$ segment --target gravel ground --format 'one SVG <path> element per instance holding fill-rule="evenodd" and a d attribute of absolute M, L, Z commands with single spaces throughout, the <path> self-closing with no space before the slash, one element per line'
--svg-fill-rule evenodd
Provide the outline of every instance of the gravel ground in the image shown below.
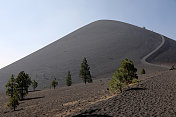
<path fill-rule="evenodd" d="M 106 101 L 102 102 L 92 105 L 89 107 L 70 116 L 84 116 L 82 115 L 91 116 L 114 116 L 112 117 L 119 116 L 127 117 L 136 116 L 148 117 L 151 116 L 168 117 L 172 117 L 176 116 L 176 89 L 175 91 L 176 85 L 176 71 L 166 71 L 159 75 L 150 78 L 141 82 L 139 86 L 138 87 L 127 90 L 121 94 L 110 99 Z"/>
<path fill-rule="evenodd" d="M 96 80 L 92 83 L 86 85 L 82 83 L 74 85 L 70 87 L 62 87 L 54 89 L 50 89 L 32 92 L 29 92 L 29 94 L 25 99 L 24 101 L 20 101 L 20 105 L 17 107 L 17 111 L 14 112 L 7 107 L 6 104 L 7 104 L 9 99 L 8 97 L 1 94 L 0 99 L 0 117 L 46 117 L 55 116 L 59 117 L 67 115 L 79 110 L 82 108 L 95 103 L 99 101 L 101 101 L 113 96 L 107 89 L 108 88 L 109 80 L 107 77 L 106 79 L 102 79 Z"/>
<path fill-rule="evenodd" d="M 73 85 L 70 87 L 61 87 L 54 89 L 50 89 L 32 92 L 29 92 L 28 96 L 26 97 L 24 101 L 20 101 L 20 105 L 17 107 L 17 111 L 13 112 L 6 105 L 8 102 L 9 98 L 3 94 L 0 95 L 0 117 L 54 117 L 69 116 L 78 115 L 88 111 L 84 109 L 93 110 L 97 110 L 93 114 L 102 114 L 103 116 L 106 114 L 113 116 L 118 112 L 123 115 L 124 109 L 128 110 L 129 108 L 134 110 L 133 105 L 141 103 L 142 104 L 150 97 L 149 93 L 154 90 L 156 92 L 162 88 L 157 89 L 158 86 L 153 85 L 164 81 L 166 75 L 168 78 L 168 83 L 171 82 L 174 84 L 174 81 L 172 82 L 175 72 L 169 72 L 163 75 L 166 71 L 155 72 L 144 75 L 139 75 L 139 79 L 142 80 L 142 84 L 141 84 L 139 89 L 135 90 L 129 90 L 118 96 L 115 95 L 109 92 L 107 89 L 109 86 L 109 81 L 111 80 L 112 74 L 106 74 L 99 77 L 103 79 L 94 80 L 94 82 L 86 85 L 82 83 Z M 131 115 L 131 110 L 124 114 Z M 166 95 L 159 95 L 160 99 Z M 167 88 L 174 88 L 174 86 L 170 86 Z M 156 97 L 155 94 L 152 98 Z M 88 114 L 92 114 L 89 111 Z M 147 86 L 151 83 L 152 85 Z M 173 73 L 170 75 L 168 74 Z"/>

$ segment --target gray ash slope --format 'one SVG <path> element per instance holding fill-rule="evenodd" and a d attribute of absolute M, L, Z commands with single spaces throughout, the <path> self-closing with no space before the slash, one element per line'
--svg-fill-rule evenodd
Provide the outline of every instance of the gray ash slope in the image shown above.
<path fill-rule="evenodd" d="M 85 109 L 83 109 L 79 112 L 75 113 L 75 117 L 79 117 L 84 116 L 89 117 L 97 115 L 106 115 L 110 117 L 176 117 L 176 107 L 175 109 L 176 101 L 176 92 L 175 88 L 176 84 L 176 78 L 175 80 L 176 72 L 174 71 L 165 71 L 144 81 L 140 83 L 140 85 L 134 88 L 130 88 L 117 96 L 114 97 L 105 101 L 100 102 L 96 104 L 90 106 Z"/>
<path fill-rule="evenodd" d="M 145 29 L 141 28 L 128 24 L 116 21 L 106 20 L 100 20 L 89 24 L 75 31 L 60 39 L 41 49 L 6 67 L 0 70 L 0 85 L 1 83 L 0 89 L 4 89 L 4 86 L 7 82 L 12 74 L 17 75 L 20 71 L 24 71 L 30 74 L 31 78 L 36 80 L 39 82 L 39 86 L 41 87 L 45 86 L 49 87 L 51 81 L 55 76 L 59 82 L 60 85 L 65 85 L 65 77 L 69 69 L 71 71 L 73 83 L 81 82 L 81 79 L 79 77 L 80 64 L 83 58 L 86 57 L 91 68 L 91 71 L 94 77 L 105 74 L 109 73 L 114 72 L 119 65 L 121 60 L 125 58 L 129 58 L 133 60 L 136 64 L 140 64 L 140 59 L 158 46 L 161 42 L 161 36 L 158 34 Z M 158 53 L 162 55 L 162 52 Z"/>
<path fill-rule="evenodd" d="M 151 63 L 158 64 L 163 64 L 170 65 L 170 66 L 174 64 L 176 64 L 176 45 L 175 41 L 166 37 L 165 36 L 165 41 L 166 39 L 165 43 L 161 49 L 152 56 L 149 58 L 149 60 Z"/>

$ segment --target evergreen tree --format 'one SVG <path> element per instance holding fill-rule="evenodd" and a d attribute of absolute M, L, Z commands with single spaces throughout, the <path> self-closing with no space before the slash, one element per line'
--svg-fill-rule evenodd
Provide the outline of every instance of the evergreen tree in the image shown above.
<path fill-rule="evenodd" d="M 12 74 L 10 79 L 6 85 L 6 89 L 7 87 L 6 91 L 6 95 L 10 96 L 11 98 L 13 95 L 15 91 L 16 93 L 17 87 L 17 85 L 13 74 Z"/>
<path fill-rule="evenodd" d="M 143 68 L 141 72 L 141 76 L 143 74 L 145 74 L 145 69 Z"/>
<path fill-rule="evenodd" d="M 81 64 L 80 75 L 80 76 L 85 84 L 88 82 L 89 83 L 93 82 L 92 81 L 91 73 L 90 72 L 90 68 L 87 62 L 86 58 L 84 58 Z"/>
<path fill-rule="evenodd" d="M 127 59 L 127 58 L 123 60 L 122 59 L 121 65 L 119 69 L 123 74 L 124 80 L 125 78 L 126 83 L 129 83 L 127 84 L 131 83 L 134 78 L 138 79 L 136 78 L 138 78 L 137 73 L 136 75 L 137 70 L 134 66 L 133 61 Z"/>
<path fill-rule="evenodd" d="M 6 89 L 7 87 L 6 91 L 6 95 L 10 96 L 10 100 L 7 106 L 8 106 L 14 110 L 15 112 L 15 109 L 19 103 L 18 102 L 19 98 L 17 88 L 17 84 L 13 74 L 12 75 L 10 79 L 6 85 Z"/>
<path fill-rule="evenodd" d="M 122 59 L 121 65 L 116 71 L 113 75 L 113 77 L 111 81 L 110 82 L 110 89 L 113 91 L 121 90 L 119 91 L 122 92 L 123 87 L 131 83 L 136 84 L 137 86 L 138 82 L 138 79 L 137 81 L 138 77 L 136 73 L 137 71 L 137 70 L 134 66 L 133 62 L 131 60 L 125 59 L 123 61 Z"/>
<path fill-rule="evenodd" d="M 110 82 L 110 90 L 112 91 L 116 91 L 120 90 L 121 94 L 122 92 L 122 90 L 125 85 L 124 81 L 126 80 L 123 78 L 123 76 L 122 72 L 118 69 L 117 70 L 113 75 L 113 77 L 111 81 Z"/>
<path fill-rule="evenodd" d="M 17 86 L 20 97 L 20 100 L 23 100 L 24 99 L 24 95 L 25 97 L 28 93 L 28 89 L 31 84 L 31 80 L 28 74 L 27 74 L 23 71 L 21 71 L 18 75 L 16 79 Z"/>
<path fill-rule="evenodd" d="M 18 103 L 19 99 L 17 91 L 16 93 L 14 93 L 12 97 L 11 96 L 10 101 L 7 106 L 14 110 L 14 112 L 17 106 L 18 104 L 19 106 L 19 101 Z"/>
<path fill-rule="evenodd" d="M 36 87 L 37 89 L 38 84 L 34 79 L 32 82 L 33 91 L 34 90 L 35 91 Z"/>
<path fill-rule="evenodd" d="M 66 77 L 66 84 L 67 86 L 71 86 L 72 82 L 71 78 L 71 74 L 69 70 L 68 73 Z"/>
<path fill-rule="evenodd" d="M 51 85 L 55 90 L 55 88 L 58 84 L 58 81 L 57 83 L 56 79 L 55 77 L 51 84 Z"/>

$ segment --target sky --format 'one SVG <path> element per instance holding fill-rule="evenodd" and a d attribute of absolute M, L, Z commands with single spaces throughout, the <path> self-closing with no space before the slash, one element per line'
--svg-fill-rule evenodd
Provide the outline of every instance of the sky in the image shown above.
<path fill-rule="evenodd" d="M 0 0 L 0 69 L 28 55 L 49 44 L 55 41 L 81 27 L 94 21 L 104 19 L 121 21 L 149 29 L 164 35 L 168 37 L 176 40 L 176 0 Z"/>

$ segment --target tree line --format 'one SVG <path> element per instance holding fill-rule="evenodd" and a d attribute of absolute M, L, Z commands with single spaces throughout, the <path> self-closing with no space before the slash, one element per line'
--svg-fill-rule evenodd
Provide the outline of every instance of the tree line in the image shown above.
<path fill-rule="evenodd" d="M 19 101 L 25 100 L 24 99 L 24 98 L 28 93 L 29 92 L 28 89 L 31 84 L 34 92 L 37 87 L 38 87 L 38 82 L 34 80 L 31 80 L 30 75 L 26 73 L 23 71 L 21 71 L 15 79 L 15 76 L 12 74 L 10 79 L 6 85 L 6 96 L 7 94 L 10 98 L 9 103 L 6 105 L 8 106 L 15 111 L 16 107 L 19 105 Z M 84 58 L 81 64 L 80 73 L 79 75 L 81 79 L 82 79 L 85 84 L 88 83 L 93 83 L 90 71 L 90 67 L 89 66 L 86 58 Z M 71 86 L 72 84 L 71 73 L 69 70 L 66 77 L 66 84 L 67 86 Z M 51 83 L 51 86 L 55 89 L 58 84 L 58 82 L 55 77 L 54 79 Z"/>
<path fill-rule="evenodd" d="M 6 93 L 10 98 L 8 105 L 11 108 L 15 111 L 15 108 L 19 105 L 19 101 L 23 100 L 24 98 L 28 93 L 28 89 L 31 84 L 34 92 L 38 85 L 37 81 L 31 79 L 29 75 L 23 71 L 21 71 L 15 79 L 15 76 L 12 74 L 10 79 L 6 85 Z M 131 84 L 137 85 L 139 82 L 137 74 L 137 70 L 134 65 L 133 61 L 132 61 L 128 59 L 125 59 L 121 61 L 121 65 L 114 73 L 110 82 L 109 87 L 110 85 L 110 90 L 113 91 L 117 92 L 118 91 L 123 92 L 123 88 L 130 85 Z M 88 64 L 88 62 L 86 58 L 85 57 L 82 61 L 79 75 L 83 82 L 84 83 L 91 83 L 93 82 L 92 77 L 90 72 L 90 68 Z M 71 72 L 69 70 L 65 78 L 67 87 L 68 86 L 71 86 L 72 84 Z M 51 86 L 55 89 L 58 84 L 58 82 L 55 77 L 54 79 L 51 83 Z M 141 74 L 145 74 L 145 70 L 143 69 L 142 68 Z"/>

